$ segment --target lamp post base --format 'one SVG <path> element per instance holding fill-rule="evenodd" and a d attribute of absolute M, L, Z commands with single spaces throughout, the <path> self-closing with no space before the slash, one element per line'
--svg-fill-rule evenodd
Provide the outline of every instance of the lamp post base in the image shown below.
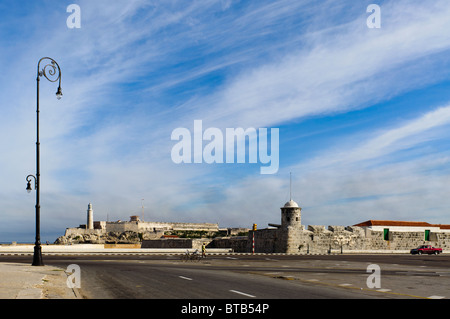
<path fill-rule="evenodd" d="M 42 260 L 42 256 L 41 247 L 40 245 L 35 245 L 34 250 L 34 254 L 33 259 L 32 266 L 44 266 L 44 264 Z"/>

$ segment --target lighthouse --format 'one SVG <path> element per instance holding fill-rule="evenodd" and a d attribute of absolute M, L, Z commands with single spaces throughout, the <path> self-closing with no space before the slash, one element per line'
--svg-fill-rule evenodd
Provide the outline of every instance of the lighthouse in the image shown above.
<path fill-rule="evenodd" d="M 87 213 L 87 220 L 86 229 L 94 229 L 93 216 L 93 212 L 92 205 L 93 204 L 89 203 Z"/>

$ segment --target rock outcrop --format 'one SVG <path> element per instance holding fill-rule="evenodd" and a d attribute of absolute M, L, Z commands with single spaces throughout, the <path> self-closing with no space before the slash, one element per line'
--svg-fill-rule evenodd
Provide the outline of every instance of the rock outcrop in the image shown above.
<path fill-rule="evenodd" d="M 124 232 L 92 233 L 88 232 L 82 233 L 74 233 L 58 237 L 54 243 L 57 244 L 76 244 L 83 243 L 102 244 L 109 243 L 130 244 L 134 244 L 139 243 L 143 240 L 155 239 L 157 235 L 153 232 L 144 232 L 124 231 Z"/>

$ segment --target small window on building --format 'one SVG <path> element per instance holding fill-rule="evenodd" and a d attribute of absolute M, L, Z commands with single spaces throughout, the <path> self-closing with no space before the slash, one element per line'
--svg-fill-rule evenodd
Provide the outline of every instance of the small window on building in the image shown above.
<path fill-rule="evenodd" d="M 423 240 L 427 241 L 431 240 L 429 239 L 430 237 L 430 230 L 425 230 L 425 239 Z"/>
<path fill-rule="evenodd" d="M 385 228 L 384 231 L 383 239 L 387 241 L 388 239 L 389 241 L 389 229 L 387 228 Z"/>
<path fill-rule="evenodd" d="M 296 217 L 296 221 L 299 221 L 299 217 Z"/>

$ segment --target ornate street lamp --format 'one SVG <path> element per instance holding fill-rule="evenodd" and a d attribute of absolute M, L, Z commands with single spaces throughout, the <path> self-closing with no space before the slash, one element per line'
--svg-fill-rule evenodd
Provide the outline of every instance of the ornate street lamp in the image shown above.
<path fill-rule="evenodd" d="M 61 83 L 61 71 L 59 66 L 56 61 L 48 57 L 44 57 L 39 60 L 37 68 L 37 131 L 36 154 L 36 176 L 32 175 L 28 175 L 26 179 L 27 181 L 27 192 L 31 192 L 32 189 L 31 178 L 34 178 L 36 194 L 36 236 L 32 266 L 43 266 L 40 238 L 40 153 L 39 130 L 39 89 L 40 77 L 44 76 L 48 80 L 51 82 L 55 82 L 59 81 L 59 85 L 56 94 L 58 100 L 62 98 Z M 47 64 L 41 68 L 40 67 L 41 62 L 46 60 Z"/>

